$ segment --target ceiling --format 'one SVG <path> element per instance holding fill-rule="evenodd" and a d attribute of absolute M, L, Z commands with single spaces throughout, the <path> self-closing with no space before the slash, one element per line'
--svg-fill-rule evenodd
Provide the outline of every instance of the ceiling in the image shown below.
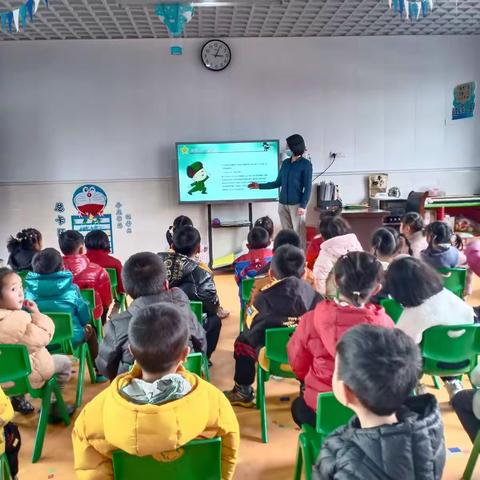
<path fill-rule="evenodd" d="M 480 34 L 480 0 L 436 0 L 433 12 L 414 23 L 402 19 L 388 8 L 388 0 L 239 0 L 225 3 L 235 6 L 206 7 L 196 8 L 193 19 L 185 28 L 185 38 L 237 37 L 279 37 L 409 35 L 433 35 Z M 105 39 L 164 38 L 168 37 L 166 29 L 154 12 L 154 3 L 148 0 L 50 0 L 48 8 L 41 2 L 33 23 L 28 20 L 26 32 L 10 33 L 0 32 L 0 40 Z M 0 12 L 11 10 L 24 2 L 0 1 Z"/>

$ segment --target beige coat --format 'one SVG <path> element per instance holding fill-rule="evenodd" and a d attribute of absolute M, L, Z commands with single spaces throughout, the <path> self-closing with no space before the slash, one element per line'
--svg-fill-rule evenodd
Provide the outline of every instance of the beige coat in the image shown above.
<path fill-rule="evenodd" d="M 31 314 L 22 310 L 10 310 L 0 309 L 0 343 L 5 344 L 21 344 L 27 347 L 29 353 L 32 370 L 29 378 L 32 388 L 40 388 L 54 373 L 54 363 L 52 357 L 45 347 L 49 344 L 54 332 L 54 322 L 47 316 L 40 313 L 35 313 Z"/>

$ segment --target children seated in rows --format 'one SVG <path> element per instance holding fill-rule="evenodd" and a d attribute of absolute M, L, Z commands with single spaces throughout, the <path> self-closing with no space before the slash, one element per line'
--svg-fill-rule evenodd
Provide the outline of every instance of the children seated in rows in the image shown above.
<path fill-rule="evenodd" d="M 101 318 L 104 324 L 110 305 L 113 300 L 109 275 L 103 268 L 96 264 L 91 262 L 85 254 L 84 236 L 79 232 L 74 230 L 68 230 L 60 234 L 59 239 L 59 243 L 60 249 L 64 256 L 63 262 L 66 270 L 72 271 L 74 282 L 81 289 L 95 289 L 95 299 L 94 318 Z"/>
<path fill-rule="evenodd" d="M 110 268 L 115 269 L 117 278 L 117 286 L 116 290 L 118 294 L 124 293 L 125 292 L 122 281 L 122 264 L 120 260 L 110 255 L 111 250 L 109 237 L 103 230 L 91 230 L 85 237 L 85 246 L 87 250 L 86 255 L 91 262 L 105 269 Z"/>
<path fill-rule="evenodd" d="M 11 236 L 7 243 L 7 250 L 9 254 L 7 264 L 15 271 L 32 271 L 32 260 L 35 254 L 42 249 L 42 236 L 40 232 L 34 228 L 28 228 L 20 231 L 15 237 Z"/>
<path fill-rule="evenodd" d="M 265 345 L 265 329 L 286 326 L 295 326 L 302 315 L 313 309 L 322 298 L 311 286 L 302 279 L 305 267 L 305 258 L 302 250 L 291 245 L 284 245 L 276 249 L 271 266 L 271 271 L 274 281 L 259 292 L 247 313 L 247 327 L 237 338 L 234 345 L 235 371 L 234 379 L 235 384 L 232 390 L 224 393 L 232 404 L 248 407 L 253 406 L 254 392 L 252 385 L 255 378 L 255 366 L 260 348 Z"/>
<path fill-rule="evenodd" d="M 188 322 L 189 332 L 189 345 L 193 351 L 206 353 L 206 338 L 204 330 L 191 310 L 189 299 L 181 289 L 175 287 L 170 289 L 168 283 L 164 264 L 158 255 L 150 252 L 141 252 L 130 256 L 123 268 L 123 278 L 126 291 L 133 301 L 127 310 L 114 316 L 106 323 L 103 342 L 101 343 L 96 364 L 100 372 L 112 381 L 118 374 L 126 373 L 133 365 L 134 359 L 128 343 L 128 327 L 133 316 L 144 307 L 159 302 L 166 302 L 174 304 L 181 310 Z"/>
<path fill-rule="evenodd" d="M 356 236 L 351 230 L 350 226 L 344 218 L 338 215 L 324 217 L 321 221 L 319 229 L 324 240 L 313 270 L 317 291 L 326 296 L 331 297 L 336 296 L 336 290 L 334 278 L 332 274 L 335 264 L 339 258 L 349 252 L 358 251 L 363 251 L 362 247 Z"/>
<path fill-rule="evenodd" d="M 356 414 L 347 425 L 340 427 L 328 436 L 322 448 L 312 476 L 316 480 L 336 479 L 341 480 L 392 479 L 441 480 L 446 455 L 442 419 L 435 396 L 428 394 L 415 397 L 411 393 L 422 371 L 422 362 L 419 349 L 409 337 L 399 330 L 376 327 L 369 325 L 358 325 L 343 335 L 336 348 L 335 370 L 333 376 L 333 391 L 338 401 L 352 410 Z"/>
<path fill-rule="evenodd" d="M 305 422 L 315 427 L 317 399 L 318 393 L 331 391 L 336 344 L 345 332 L 356 325 L 364 323 L 392 328 L 394 324 L 383 308 L 369 303 L 372 296 L 376 295 L 382 288 L 381 281 L 383 273 L 382 264 L 372 255 L 365 252 L 351 252 L 339 258 L 334 269 L 334 279 L 339 291 L 339 299 L 325 300 L 318 304 L 315 309 L 303 315 L 287 346 L 289 363 L 297 378 L 305 385 L 304 394 L 292 402 L 292 413 L 294 420 L 299 426 Z"/>
<path fill-rule="evenodd" d="M 188 318 L 178 307 L 169 303 L 157 303 L 136 311 L 129 324 L 128 341 L 136 364 L 130 372 L 120 375 L 102 392 L 86 405 L 77 419 L 73 431 L 74 467 L 78 477 L 87 480 L 113 478 L 112 453 L 118 449 L 135 456 L 153 456 L 159 458 L 164 451 L 167 458 L 179 453 L 173 452 L 194 439 L 220 437 L 222 441 L 221 457 L 222 479 L 229 480 L 233 478 L 237 460 L 240 439 L 238 422 L 232 408 L 225 397 L 216 387 L 184 369 L 182 365 L 190 351 L 187 345 L 189 335 Z"/>
<path fill-rule="evenodd" d="M 424 331 L 434 326 L 445 325 L 457 325 L 470 324 L 474 322 L 474 310 L 466 302 L 449 290 L 443 287 L 442 277 L 430 266 L 418 259 L 411 257 L 396 259 L 390 266 L 386 275 L 386 287 L 391 296 L 404 307 L 396 326 L 410 336 L 417 344 L 421 343 Z M 463 388 L 461 382 L 455 377 L 443 377 L 450 399 Z"/>
<path fill-rule="evenodd" d="M 177 287 L 184 291 L 190 301 L 202 301 L 203 311 L 207 315 L 204 323 L 207 339 L 207 355 L 209 359 L 217 346 L 221 328 L 221 320 L 217 314 L 220 304 L 214 280 L 210 270 L 197 262 L 195 258 L 199 251 L 201 239 L 199 231 L 191 226 L 186 226 L 176 230 L 173 236 L 173 251 L 158 254 L 165 264 L 169 287 Z"/>
<path fill-rule="evenodd" d="M 21 278 L 14 272 L 7 268 L 0 268 L 0 344 L 18 344 L 27 346 L 32 370 L 29 376 L 30 385 L 35 389 L 41 388 L 55 373 L 61 387 L 70 380 L 72 363 L 67 355 L 51 355 L 46 348 L 53 336 L 55 328 L 53 321 L 47 316 L 41 313 L 36 303 L 30 300 L 25 300 Z M 52 411 L 50 421 L 56 422 L 60 416 L 54 404 Z M 73 407 L 68 411 L 73 414 Z"/>

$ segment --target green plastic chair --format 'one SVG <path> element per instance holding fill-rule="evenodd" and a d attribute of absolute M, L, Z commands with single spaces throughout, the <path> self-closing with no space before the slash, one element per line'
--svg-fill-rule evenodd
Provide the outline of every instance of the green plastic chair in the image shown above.
<path fill-rule="evenodd" d="M 23 271 L 19 271 L 15 272 L 20 276 L 22 283 L 23 288 L 25 289 L 26 278 L 29 272 L 28 270 L 21 270 Z"/>
<path fill-rule="evenodd" d="M 126 298 L 126 293 L 118 293 L 117 288 L 118 290 L 118 281 L 117 272 L 115 268 L 105 268 L 110 278 L 111 287 L 112 291 L 112 295 L 115 301 L 119 303 L 119 312 L 125 311 L 127 307 Z"/>
<path fill-rule="evenodd" d="M 1 455 L 0 456 L 0 479 L 3 480 L 11 480 L 12 478 L 8 461 L 6 454 L 5 453 Z"/>
<path fill-rule="evenodd" d="M 295 327 L 281 327 L 279 328 L 267 329 L 265 333 L 265 357 L 268 362 L 268 370 L 264 369 L 258 361 L 257 366 L 257 384 L 256 407 L 260 412 L 262 439 L 263 443 L 268 443 L 267 420 L 265 392 L 265 384 L 269 379 L 271 375 L 284 378 L 295 378 L 294 374 L 291 370 L 288 364 L 287 344 L 291 336 L 295 330 Z"/>
<path fill-rule="evenodd" d="M 103 327 L 101 318 L 94 318 L 94 310 L 96 305 L 95 296 L 95 289 L 81 289 L 80 291 L 83 299 L 86 301 L 89 306 L 90 316 L 90 320 L 96 331 L 99 343 L 100 343 L 103 338 Z"/>
<path fill-rule="evenodd" d="M 246 278 L 242 279 L 240 289 L 240 306 L 241 304 L 240 313 L 240 324 L 239 329 L 240 333 L 243 332 L 245 323 L 245 309 L 246 305 L 250 302 L 252 291 L 254 286 L 255 278 Z"/>
<path fill-rule="evenodd" d="M 380 301 L 381 306 L 385 309 L 386 313 L 391 317 L 392 321 L 396 324 L 404 310 L 403 306 L 396 301 L 396 300 L 391 298 L 387 298 Z"/>
<path fill-rule="evenodd" d="M 321 447 L 327 436 L 340 426 L 347 424 L 354 414 L 352 410 L 342 404 L 337 400 L 332 392 L 320 393 L 317 400 L 316 429 L 306 424 L 302 425 L 302 431 L 299 436 L 297 455 L 294 478 L 296 480 L 300 480 L 303 468 L 305 480 L 311 480 L 312 476 L 312 468 L 318 457 Z"/>
<path fill-rule="evenodd" d="M 84 342 L 75 349 L 72 344 L 73 332 L 73 327 L 71 314 L 62 312 L 41 312 L 50 317 L 55 325 L 55 333 L 49 345 L 50 352 L 54 354 L 58 353 L 75 356 L 79 361 L 79 365 L 76 394 L 76 400 L 75 405 L 78 409 L 82 405 L 84 388 L 85 366 L 87 365 L 92 385 L 96 383 L 96 376 L 91 355 L 86 342 Z"/>
<path fill-rule="evenodd" d="M 168 461 L 159 461 L 150 456 L 142 457 L 133 456 L 121 451 L 115 451 L 112 456 L 114 480 L 161 479 L 216 480 L 221 480 L 221 439 L 217 437 L 209 439 L 194 440 L 176 450 L 178 457 Z"/>
<path fill-rule="evenodd" d="M 203 354 L 199 352 L 197 353 L 192 353 L 187 356 L 186 360 L 183 365 L 188 371 L 197 375 L 201 377 L 202 376 L 203 358 Z"/>
<path fill-rule="evenodd" d="M 203 309 L 203 305 L 201 301 L 190 301 L 190 306 L 192 311 L 195 315 L 197 319 L 203 328 L 204 322 Z M 206 355 L 202 355 L 203 360 L 202 361 L 202 368 L 205 379 L 210 383 L 210 376 L 209 372 L 208 359 Z"/>
<path fill-rule="evenodd" d="M 427 329 L 423 334 L 421 349 L 423 360 L 423 373 L 429 375 L 433 376 L 434 383 L 436 388 L 440 388 L 438 376 L 461 376 L 464 374 L 469 374 L 477 364 L 477 356 L 480 352 L 480 324 L 467 324 L 469 325 L 447 326 L 437 326 Z"/>
<path fill-rule="evenodd" d="M 465 289 L 466 285 L 467 275 L 467 269 L 463 268 L 453 268 L 449 269 L 439 269 L 438 271 L 443 278 L 443 283 L 445 288 L 451 291 L 456 295 L 463 299 Z"/>
<path fill-rule="evenodd" d="M 473 475 L 480 451 L 480 431 L 476 436 L 475 440 L 473 444 L 472 450 L 467 463 L 465 469 L 461 478 L 464 480 L 471 480 Z"/>
<path fill-rule="evenodd" d="M 0 344 L 0 383 L 14 382 L 15 386 L 3 388 L 7 396 L 12 396 L 29 394 L 33 398 L 37 398 L 41 399 L 41 406 L 37 429 L 32 456 L 32 462 L 36 463 L 41 457 L 51 405 L 51 398 L 52 394 L 55 396 L 58 408 L 63 421 L 67 427 L 70 423 L 70 419 L 55 375 L 45 383 L 43 387 L 38 389 L 32 388 L 28 377 L 32 371 L 27 348 L 23 345 L 6 345 Z"/>

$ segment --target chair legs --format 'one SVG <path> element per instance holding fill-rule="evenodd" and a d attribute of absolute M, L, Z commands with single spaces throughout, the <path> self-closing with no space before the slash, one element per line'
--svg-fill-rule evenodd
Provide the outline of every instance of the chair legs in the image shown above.
<path fill-rule="evenodd" d="M 469 458 L 462 477 L 463 480 L 470 480 L 472 477 L 477 461 L 478 457 L 480 453 L 480 433 L 478 433 L 473 444 L 472 451 Z"/>
<path fill-rule="evenodd" d="M 301 445 L 300 445 L 302 433 L 301 433 L 299 437 L 299 439 L 297 449 L 297 454 L 295 467 L 294 476 L 294 480 L 301 480 L 303 465 L 303 455 Z"/>
<path fill-rule="evenodd" d="M 76 355 L 79 360 L 79 367 L 77 384 L 76 397 L 76 403 L 75 401 L 76 408 L 80 408 L 82 404 L 83 398 L 84 385 L 85 371 L 85 366 L 87 366 L 89 372 L 90 380 L 93 385 L 96 381 L 96 376 L 95 371 L 93 366 L 93 362 L 87 343 L 83 343 L 77 348 Z"/>
<path fill-rule="evenodd" d="M 210 382 L 210 376 L 208 363 L 208 359 L 206 355 L 204 353 L 202 356 L 202 370 L 206 381 Z"/>
<path fill-rule="evenodd" d="M 127 307 L 126 302 L 126 297 L 125 293 L 122 293 L 117 295 L 117 300 L 119 303 L 119 312 L 121 312 L 125 311 Z"/>
<path fill-rule="evenodd" d="M 263 443 L 268 443 L 267 418 L 266 412 L 265 389 L 265 382 L 267 378 L 266 373 L 259 364 L 257 367 L 257 394 L 256 405 L 260 412 L 261 427 L 262 439 Z"/>
<path fill-rule="evenodd" d="M 441 386 L 440 385 L 439 377 L 437 376 L 432 376 L 433 381 L 434 385 L 434 386 L 436 389 L 440 389 Z"/>
<path fill-rule="evenodd" d="M 102 319 L 100 318 L 98 319 L 94 319 L 93 321 L 93 325 L 96 331 L 99 344 L 103 339 L 103 330 Z"/>

